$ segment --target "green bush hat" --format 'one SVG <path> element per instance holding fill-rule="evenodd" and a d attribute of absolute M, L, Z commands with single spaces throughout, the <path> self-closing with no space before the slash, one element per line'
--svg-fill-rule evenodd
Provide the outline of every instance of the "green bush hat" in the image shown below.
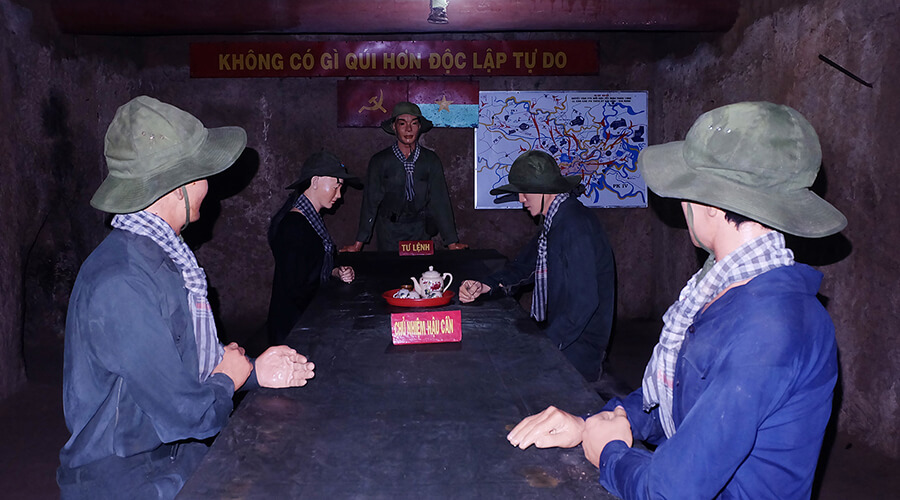
<path fill-rule="evenodd" d="M 638 164 L 647 185 L 660 196 L 693 201 L 738 213 L 767 226 L 791 234 L 804 237 L 821 237 L 840 232 L 848 222 L 841 212 L 809 190 L 817 175 L 821 161 L 821 147 L 815 130 L 799 112 L 787 106 L 764 102 L 742 102 L 714 109 L 701 115 L 688 131 L 685 140 L 647 147 L 639 155 Z"/>
<path fill-rule="evenodd" d="M 569 192 L 576 188 L 582 180 L 580 175 L 563 176 L 557 163 L 551 155 L 543 151 L 537 150 L 531 150 L 522 154 L 515 160 L 510 168 L 508 178 L 508 184 L 490 190 L 490 195 L 498 195 L 508 193 L 523 193 L 556 194 Z"/>
<path fill-rule="evenodd" d="M 285 189 L 291 190 L 300 188 L 305 182 L 316 176 L 321 176 L 332 177 L 344 180 L 345 184 L 357 188 L 361 188 L 362 184 L 359 178 L 351 176 L 343 163 L 333 154 L 327 151 L 323 150 L 309 156 L 303 163 L 300 178 Z"/>
<path fill-rule="evenodd" d="M 422 115 L 420 108 L 415 104 L 408 102 L 400 102 L 393 107 L 391 118 L 382 121 L 381 126 L 382 129 L 389 134 L 396 135 L 392 125 L 397 117 L 404 114 L 412 115 L 419 118 L 420 126 L 419 135 L 425 133 L 433 128 L 433 123 Z"/>
<path fill-rule="evenodd" d="M 224 127 L 208 129 L 194 116 L 176 107 L 147 96 L 140 96 L 119 107 L 106 133 L 104 151 L 109 173 L 90 201 L 93 207 L 108 213 L 131 213 L 144 209 L 169 192 L 193 181 L 211 176 L 228 168 L 236 161 L 246 146 L 246 132 L 241 127 Z"/>

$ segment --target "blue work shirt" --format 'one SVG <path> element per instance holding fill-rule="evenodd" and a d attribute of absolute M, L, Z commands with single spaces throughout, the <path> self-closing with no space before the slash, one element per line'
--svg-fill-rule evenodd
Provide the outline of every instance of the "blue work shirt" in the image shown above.
<path fill-rule="evenodd" d="M 657 408 L 646 414 L 642 408 L 643 395 L 640 388 L 624 400 L 612 399 L 603 410 L 612 410 L 619 404 L 626 410 L 634 438 L 658 445 L 655 452 L 630 448 L 622 441 L 613 441 L 604 448 L 600 458 L 600 483 L 612 493 L 624 499 L 669 498 L 809 499 L 824 432 L 832 411 L 832 397 L 838 371 L 834 325 L 816 295 L 823 275 L 806 265 L 797 264 L 768 271 L 742 286 L 731 289 L 697 316 L 689 328 L 675 366 L 673 411 L 676 433 L 667 440 L 660 424 Z"/>
<path fill-rule="evenodd" d="M 151 239 L 120 230 L 114 230 L 88 258 L 80 269 L 70 300 L 66 325 L 63 398 L 66 423 L 72 435 L 60 453 L 61 469 L 75 469 L 112 457 L 131 457 L 158 449 L 162 444 L 214 436 L 223 428 L 233 408 L 234 382 L 227 376 L 218 372 L 200 383 L 196 345 L 187 293 L 181 273 L 164 251 Z"/>

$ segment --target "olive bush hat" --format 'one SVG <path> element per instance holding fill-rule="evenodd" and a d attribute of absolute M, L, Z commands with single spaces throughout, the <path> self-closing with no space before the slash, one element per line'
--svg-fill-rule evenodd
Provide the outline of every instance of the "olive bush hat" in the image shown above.
<path fill-rule="evenodd" d="M 419 135 L 426 132 L 433 128 L 433 123 L 422 115 L 420 108 L 415 104 L 408 102 L 400 102 L 393 107 L 391 118 L 382 121 L 381 126 L 382 129 L 389 134 L 396 135 L 392 125 L 397 117 L 404 114 L 412 115 L 419 118 L 420 126 Z"/>
<path fill-rule="evenodd" d="M 685 140 L 647 147 L 639 155 L 638 164 L 647 185 L 660 196 L 694 201 L 738 213 L 765 225 L 790 234 L 806 237 L 821 237 L 840 232 L 848 222 L 841 212 L 809 190 L 818 173 L 822 154 L 817 134 L 809 122 L 797 111 L 787 106 L 764 102 L 742 102 L 718 108 L 702 114 L 688 131 Z"/>
<path fill-rule="evenodd" d="M 357 188 L 362 188 L 362 183 L 359 178 L 351 176 L 342 162 L 333 154 L 327 151 L 322 150 L 309 156 L 304 162 L 301 169 L 301 175 L 297 180 L 285 189 L 297 189 L 314 176 L 324 176 L 338 178 L 344 180 L 345 184 Z"/>
<path fill-rule="evenodd" d="M 225 127 L 208 129 L 194 116 L 176 107 L 146 96 L 140 96 L 119 107 L 106 133 L 104 151 L 109 173 L 90 201 L 92 206 L 107 213 L 130 213 L 144 209 L 169 192 L 192 181 L 211 176 L 224 170 L 234 163 L 246 146 L 246 133 L 241 127 Z"/>
<path fill-rule="evenodd" d="M 578 186 L 581 180 L 581 175 L 563 176 L 557 163 L 551 155 L 543 151 L 537 150 L 531 150 L 522 154 L 515 160 L 510 168 L 508 178 L 508 184 L 492 189 L 489 194 L 496 195 L 507 193 L 529 193 L 556 194 L 570 192 Z"/>

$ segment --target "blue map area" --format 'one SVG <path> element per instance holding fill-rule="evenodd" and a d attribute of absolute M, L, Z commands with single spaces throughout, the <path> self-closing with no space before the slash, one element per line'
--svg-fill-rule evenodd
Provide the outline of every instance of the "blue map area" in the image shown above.
<path fill-rule="evenodd" d="M 513 161 L 523 152 L 533 149 L 545 150 L 556 158 L 563 175 L 582 175 L 585 191 L 581 199 L 589 207 L 647 207 L 647 188 L 637 168 L 637 155 L 647 146 L 647 92 L 480 92 L 479 121 L 476 136 L 476 208 L 520 208 L 517 202 L 495 204 L 489 190 L 506 183 L 506 176 Z"/>

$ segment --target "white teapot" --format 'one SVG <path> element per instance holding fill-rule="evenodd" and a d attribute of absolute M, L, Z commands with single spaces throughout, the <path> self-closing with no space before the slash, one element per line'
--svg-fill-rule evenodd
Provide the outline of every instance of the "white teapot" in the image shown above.
<path fill-rule="evenodd" d="M 442 296 L 443 292 L 449 287 L 452 282 L 453 276 L 449 273 L 440 273 L 434 270 L 430 265 L 428 271 L 423 272 L 419 280 L 414 277 L 410 278 L 414 285 L 414 290 L 423 298 L 430 298 Z"/>

